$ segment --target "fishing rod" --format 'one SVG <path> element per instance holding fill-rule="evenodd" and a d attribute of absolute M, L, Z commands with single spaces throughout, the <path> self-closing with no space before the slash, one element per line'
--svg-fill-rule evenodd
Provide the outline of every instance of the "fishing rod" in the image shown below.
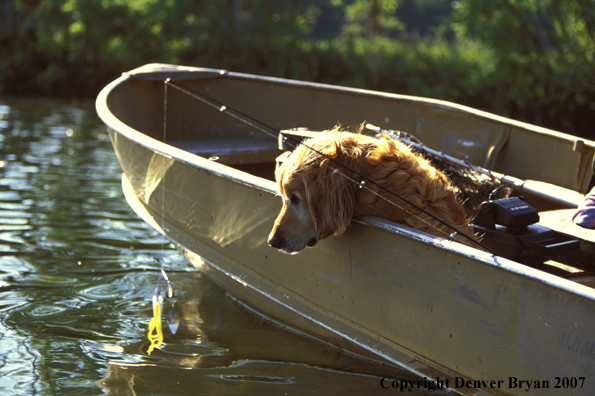
<path fill-rule="evenodd" d="M 279 135 L 283 136 L 283 140 L 286 142 L 290 141 L 294 148 L 301 144 L 324 158 L 336 164 L 357 175 L 363 179 L 360 183 L 354 182 L 359 185 L 359 188 L 365 188 L 374 194 L 374 191 L 368 188 L 365 184 L 370 183 L 389 194 L 399 199 L 435 220 L 453 231 L 450 238 L 457 234 L 462 236 L 471 242 L 494 255 L 498 255 L 497 253 L 469 235 L 462 233 L 455 227 L 407 199 L 384 186 L 367 176 L 306 144 L 299 138 L 283 132 L 234 108 L 230 107 L 219 101 L 173 80 L 169 77 L 163 81 L 166 86 L 169 85 L 210 106 L 220 111 L 277 139 Z M 397 203 L 387 200 L 395 205 Z"/>

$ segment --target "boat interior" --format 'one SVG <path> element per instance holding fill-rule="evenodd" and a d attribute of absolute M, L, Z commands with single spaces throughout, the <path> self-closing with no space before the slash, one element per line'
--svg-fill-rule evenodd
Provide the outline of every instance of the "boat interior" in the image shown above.
<path fill-rule="evenodd" d="M 483 115 L 471 114 L 437 105 L 420 104 L 408 99 L 401 102 L 380 96 L 361 97 L 364 93 L 346 95 L 328 88 L 319 92 L 297 86 L 279 88 L 271 82 L 255 82 L 250 79 L 230 82 L 224 78 L 212 77 L 183 82 L 195 92 L 209 93 L 233 108 L 240 108 L 250 115 L 248 123 L 236 115 L 229 117 L 226 105 L 214 110 L 212 103 L 200 104 L 188 99 L 188 94 L 172 90 L 163 93 L 163 81 L 133 79 L 108 105 L 118 119 L 130 126 L 170 145 L 202 157 L 269 180 L 275 180 L 275 170 L 284 153 L 291 150 L 283 136 L 291 136 L 302 139 L 335 126 L 328 121 L 341 113 L 343 125 L 361 125 L 364 113 L 370 122 L 406 132 L 419 138 L 426 145 L 478 167 L 504 175 L 513 173 L 518 179 L 513 183 L 501 183 L 511 190 L 503 197 L 490 192 L 467 211 L 482 243 L 502 256 L 532 267 L 595 288 L 595 231 L 582 228 L 572 222 L 572 216 L 587 187 L 593 180 L 593 148 L 580 139 L 561 138 L 554 133 L 529 130 L 524 126 Z M 540 145 L 540 157 L 557 156 L 557 162 L 527 157 L 532 145 Z M 254 128 L 254 120 L 262 120 L 267 129 L 284 132 L 275 139 L 260 128 Z M 547 174 L 549 183 L 538 184 L 538 188 L 526 188 L 530 180 L 539 180 L 539 174 Z M 313 114 L 312 109 L 322 106 L 332 115 Z M 129 111 L 131 101 L 140 111 Z M 345 108 L 358 108 L 356 113 L 345 112 Z M 250 92 L 250 95 L 237 95 L 237 91 Z M 276 91 L 291 90 L 291 96 Z M 432 130 L 441 130 L 441 134 L 432 134 Z M 267 97 L 268 108 L 262 104 Z M 164 107 L 164 94 L 168 104 Z M 291 109 L 291 119 L 286 109 Z M 394 118 L 385 117 L 390 112 Z"/>

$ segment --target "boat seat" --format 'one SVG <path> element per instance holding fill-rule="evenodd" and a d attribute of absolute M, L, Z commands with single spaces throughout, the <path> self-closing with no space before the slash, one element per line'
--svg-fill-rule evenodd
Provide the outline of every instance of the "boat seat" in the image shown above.
<path fill-rule="evenodd" d="M 261 163 L 274 162 L 276 158 L 280 153 L 277 142 L 272 139 L 222 139 L 200 140 L 190 140 L 168 141 L 167 144 L 199 156 L 213 160 L 228 165 Z"/>
<path fill-rule="evenodd" d="M 572 217 L 576 213 L 577 209 L 564 209 L 539 212 L 540 219 L 539 224 L 558 231 L 575 237 L 585 241 L 594 246 L 592 249 L 595 253 L 595 230 L 581 227 L 572 221 Z"/>
<path fill-rule="evenodd" d="M 573 266 L 585 270 L 589 270 L 589 274 L 592 276 L 595 269 L 595 230 L 581 227 L 573 222 L 572 218 L 577 209 L 564 209 L 539 212 L 540 220 L 538 224 L 571 236 L 580 240 L 580 253 L 573 255 Z M 564 262 L 563 258 L 561 261 Z"/>

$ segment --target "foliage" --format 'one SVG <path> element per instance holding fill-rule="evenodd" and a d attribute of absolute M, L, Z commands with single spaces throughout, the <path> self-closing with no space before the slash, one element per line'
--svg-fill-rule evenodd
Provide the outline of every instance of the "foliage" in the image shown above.
<path fill-rule="evenodd" d="M 466 0 L 460 2 L 453 16 L 453 27 L 459 38 L 475 40 L 490 48 L 494 54 L 494 64 L 491 72 L 487 74 L 485 83 L 495 89 L 493 93 L 500 111 L 538 123 L 544 123 L 561 129 L 589 131 L 595 120 L 595 0 L 494 0 L 489 2 L 480 0 Z"/>
<path fill-rule="evenodd" d="M 343 27 L 343 33 L 348 37 L 366 37 L 382 35 L 387 36 L 393 32 L 403 30 L 404 25 L 395 15 L 398 5 L 398 0 L 356 0 L 345 5 L 341 0 L 334 0 L 335 6 L 344 8 L 345 16 L 345 23 Z"/>
<path fill-rule="evenodd" d="M 220 68 L 252 73 L 347 85 L 450 100 L 555 128 L 577 133 L 589 131 L 595 119 L 595 0 L 462 0 L 449 3 L 440 0 L 60 0 L 0 0 L 0 94 L 37 94 L 55 96 L 92 96 L 122 72 L 149 62 L 171 63 Z"/>

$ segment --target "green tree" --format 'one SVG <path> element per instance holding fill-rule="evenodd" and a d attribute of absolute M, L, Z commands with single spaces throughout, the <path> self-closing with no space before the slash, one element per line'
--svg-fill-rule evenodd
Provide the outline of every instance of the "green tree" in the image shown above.
<path fill-rule="evenodd" d="M 129 0 L 34 0 L 0 0 L 0 22 L 7 22 L 0 26 L 0 91 L 16 93 L 40 93 L 52 95 L 94 95 L 98 89 L 123 71 L 151 62 L 178 63 L 234 69 L 239 71 L 267 73 L 300 78 L 299 55 L 307 43 L 321 12 L 315 1 L 277 0 Z"/>
<path fill-rule="evenodd" d="M 495 64 L 485 83 L 494 88 L 494 98 L 502 109 L 513 109 L 513 114 L 537 123 L 545 122 L 558 128 L 570 130 L 588 129 L 595 119 L 595 0 L 495 0 L 491 1 L 473 0 L 461 0 L 455 10 L 453 27 L 460 39 L 470 39 L 478 41 L 494 53 Z"/>
<path fill-rule="evenodd" d="M 345 16 L 345 23 L 343 27 L 343 34 L 349 38 L 356 37 L 365 37 L 388 36 L 395 32 L 402 31 L 405 25 L 396 17 L 396 12 L 399 4 L 399 0 L 354 0 L 346 4 L 341 0 L 331 0 L 334 6 L 342 8 Z"/>

